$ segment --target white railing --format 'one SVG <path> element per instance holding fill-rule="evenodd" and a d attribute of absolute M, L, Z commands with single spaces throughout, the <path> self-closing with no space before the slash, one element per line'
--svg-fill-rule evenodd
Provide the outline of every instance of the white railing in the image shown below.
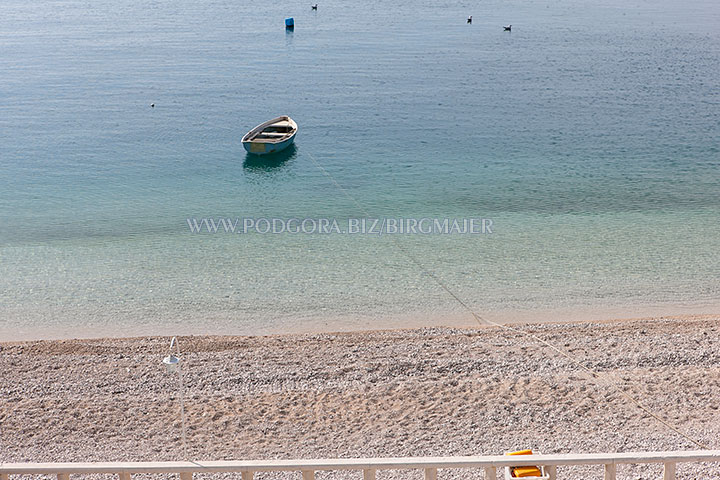
<path fill-rule="evenodd" d="M 512 466 L 534 466 L 543 465 L 552 480 L 556 479 L 557 466 L 584 465 L 604 465 L 605 480 L 616 480 L 616 464 L 637 464 L 660 463 L 664 464 L 664 480 L 675 479 L 676 464 L 690 462 L 720 462 L 720 450 L 692 451 L 541 455 L 503 456 L 423 457 L 294 460 L 201 461 L 171 462 L 119 462 L 95 463 L 0 463 L 0 480 L 11 480 L 9 476 L 35 474 L 56 475 L 58 480 L 69 480 L 70 474 L 117 474 L 120 480 L 131 480 L 131 474 L 170 473 L 179 474 L 181 480 L 192 480 L 193 473 L 241 472 L 242 480 L 252 480 L 254 472 L 298 471 L 302 473 L 302 480 L 314 480 L 316 471 L 345 470 L 363 471 L 364 480 L 374 480 L 376 470 L 423 469 L 426 480 L 437 480 L 437 469 L 484 469 L 486 479 L 497 479 L 497 469 Z"/>

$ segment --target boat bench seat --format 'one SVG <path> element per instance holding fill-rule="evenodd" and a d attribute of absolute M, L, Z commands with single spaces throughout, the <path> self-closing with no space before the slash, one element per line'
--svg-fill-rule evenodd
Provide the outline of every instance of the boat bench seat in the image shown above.
<path fill-rule="evenodd" d="M 259 134 L 256 138 L 263 138 L 261 137 L 270 138 L 278 138 L 283 137 L 288 135 L 288 133 L 274 132 L 264 132 Z"/>

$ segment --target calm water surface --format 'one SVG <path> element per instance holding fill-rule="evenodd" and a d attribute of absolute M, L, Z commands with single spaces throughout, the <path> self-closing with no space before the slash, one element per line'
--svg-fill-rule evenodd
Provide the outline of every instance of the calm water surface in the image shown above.
<path fill-rule="evenodd" d="M 398 243 L 488 318 L 568 318 L 650 313 L 717 312 L 720 299 L 720 9 L 714 1 L 529 0 L 353 2 L 323 1 L 316 13 L 305 3 L 198 1 L 117 2 L 60 0 L 45 2 L 7 0 L 0 21 L 0 329 L 1 338 L 189 333 L 258 333 L 391 327 L 453 322 L 471 324 L 472 320 L 398 249 Z M 377 217 L 481 217 L 493 219 L 493 235 L 378 236 L 192 234 L 187 217 L 351 218 L 366 214 Z M 300 124 L 296 150 L 280 160 L 259 163 L 247 157 L 238 139 L 255 124 L 285 112 Z M 314 157 L 361 206 L 362 210 L 314 165 Z M 295 32 L 283 30 L 285 16 L 295 16 Z"/>

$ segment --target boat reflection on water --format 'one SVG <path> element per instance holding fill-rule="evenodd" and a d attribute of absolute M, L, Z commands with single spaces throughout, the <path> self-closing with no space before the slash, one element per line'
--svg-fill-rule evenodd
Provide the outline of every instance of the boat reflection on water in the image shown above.
<path fill-rule="evenodd" d="M 275 171 L 281 168 L 297 156 L 297 147 L 293 144 L 280 152 L 262 155 L 246 154 L 243 164 L 243 168 L 256 173 L 269 172 Z"/>

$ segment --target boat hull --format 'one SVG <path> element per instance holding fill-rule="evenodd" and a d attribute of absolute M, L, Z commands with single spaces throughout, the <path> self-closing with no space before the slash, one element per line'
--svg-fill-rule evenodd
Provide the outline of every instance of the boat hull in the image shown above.
<path fill-rule="evenodd" d="M 261 155 L 279 152 L 287 148 L 294 143 L 295 135 L 281 142 L 276 143 L 258 142 L 249 141 L 243 142 L 243 146 L 248 153 L 256 155 Z"/>

